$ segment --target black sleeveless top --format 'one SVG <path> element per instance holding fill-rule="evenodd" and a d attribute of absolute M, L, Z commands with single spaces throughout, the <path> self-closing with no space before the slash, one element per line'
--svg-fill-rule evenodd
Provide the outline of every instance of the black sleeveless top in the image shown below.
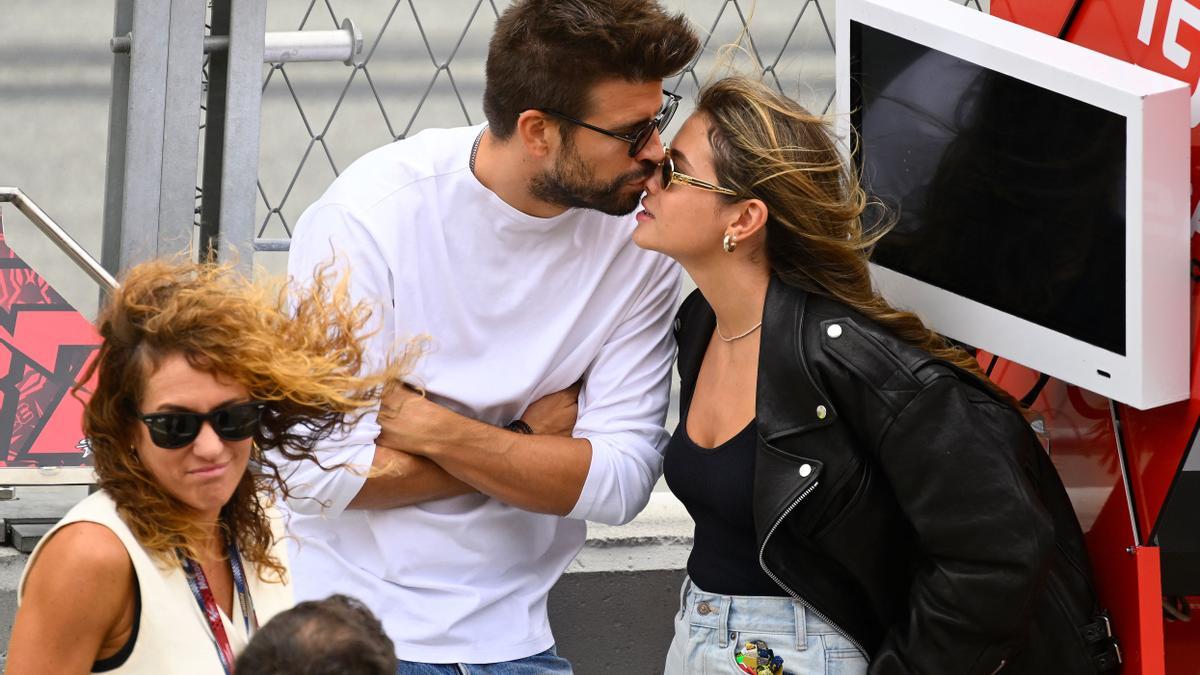
<path fill-rule="evenodd" d="M 684 505 L 695 522 L 694 544 L 686 569 L 692 581 L 699 589 L 713 594 L 753 596 L 787 596 L 786 592 L 769 578 L 759 565 L 757 541 L 752 511 L 753 484 L 756 448 L 757 424 L 753 421 L 733 438 L 710 450 L 694 443 L 686 432 L 686 417 L 681 420 L 667 446 L 664 458 L 664 476 L 669 487 Z"/>

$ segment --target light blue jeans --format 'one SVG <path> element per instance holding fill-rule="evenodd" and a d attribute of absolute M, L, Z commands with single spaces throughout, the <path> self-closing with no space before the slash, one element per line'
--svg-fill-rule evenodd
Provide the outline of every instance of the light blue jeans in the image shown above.
<path fill-rule="evenodd" d="M 728 596 L 706 593 L 685 579 L 681 593 L 681 608 L 675 618 L 675 634 L 667 655 L 665 675 L 734 675 L 741 673 L 735 660 L 740 646 L 748 641 L 763 640 L 775 655 L 783 657 L 783 670 L 789 675 L 864 675 L 869 663 L 860 651 L 831 625 L 805 609 L 804 605 L 787 597 Z"/>
<path fill-rule="evenodd" d="M 544 652 L 518 660 L 488 664 L 434 664 L 407 662 L 400 662 L 396 675 L 540 675 L 544 674 L 563 675 L 571 675 L 573 671 L 570 663 L 558 655 L 554 646 Z"/>

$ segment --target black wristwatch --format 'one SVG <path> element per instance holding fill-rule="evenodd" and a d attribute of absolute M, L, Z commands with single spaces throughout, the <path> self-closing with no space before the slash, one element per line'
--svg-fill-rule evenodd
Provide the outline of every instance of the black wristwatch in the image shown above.
<path fill-rule="evenodd" d="M 504 426 L 504 428 L 515 433 L 526 434 L 533 434 L 533 431 L 527 423 L 520 419 L 516 419 Z"/>

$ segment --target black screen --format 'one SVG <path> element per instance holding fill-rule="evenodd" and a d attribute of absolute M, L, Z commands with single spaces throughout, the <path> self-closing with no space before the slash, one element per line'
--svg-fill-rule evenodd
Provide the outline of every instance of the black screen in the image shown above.
<path fill-rule="evenodd" d="M 1126 121 L 1124 117 L 856 22 L 851 23 L 851 72 L 853 122 L 862 143 L 856 156 L 866 191 L 883 205 L 868 212 L 868 224 L 893 226 L 875 250 L 874 263 L 1113 352 L 1125 355 L 1125 203 Z"/>

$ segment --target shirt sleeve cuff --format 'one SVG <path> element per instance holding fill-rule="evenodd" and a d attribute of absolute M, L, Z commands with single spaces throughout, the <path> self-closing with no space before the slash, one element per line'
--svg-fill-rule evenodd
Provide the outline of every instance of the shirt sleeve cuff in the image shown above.
<path fill-rule="evenodd" d="M 372 465 L 375 451 L 375 443 L 358 443 L 321 450 L 320 456 L 321 466 L 306 460 L 289 463 L 290 473 L 285 473 L 289 495 L 287 501 L 288 508 L 298 514 L 323 516 L 327 518 L 337 517 L 345 510 L 364 485 Z"/>
<path fill-rule="evenodd" d="M 632 452 L 624 452 L 615 444 L 621 441 L 636 444 L 645 443 L 639 439 L 615 439 L 601 436 L 585 437 L 591 443 L 592 453 L 588 474 L 576 505 L 566 517 L 571 519 L 592 521 L 613 525 L 622 525 L 633 519 L 646 506 L 651 491 L 661 468 L 661 454 L 647 444 L 647 451 L 653 455 L 652 462 L 645 461 L 651 458 L 649 454 L 644 458 Z"/>

